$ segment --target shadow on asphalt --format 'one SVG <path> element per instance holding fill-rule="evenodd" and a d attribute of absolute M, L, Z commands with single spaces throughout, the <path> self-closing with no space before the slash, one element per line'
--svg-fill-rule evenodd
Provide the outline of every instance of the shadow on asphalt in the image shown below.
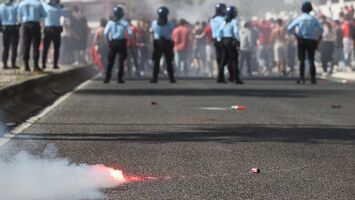
<path fill-rule="evenodd" d="M 226 127 L 227 128 L 209 126 L 204 128 L 198 127 L 192 128 L 185 132 L 163 132 L 159 131 L 143 133 L 110 133 L 112 134 L 102 133 L 89 134 L 77 133 L 60 134 L 52 133 L 32 133 L 20 134 L 13 139 L 18 140 L 40 140 L 63 141 L 106 141 L 129 142 L 167 143 L 172 142 L 212 142 L 229 143 L 252 142 L 271 142 L 294 143 L 319 144 L 326 143 L 332 143 L 336 144 L 341 143 L 352 145 L 355 145 L 355 127 L 341 128 L 331 128 L 327 127 L 319 128 L 310 128 L 280 127 Z"/>
<path fill-rule="evenodd" d="M 298 98 L 302 98 L 318 96 L 322 97 L 332 95 L 348 93 L 350 91 L 338 90 L 312 90 L 306 89 L 302 90 L 298 89 L 293 90 L 283 89 L 264 89 L 266 90 L 258 89 L 249 89 L 245 90 L 241 89 L 190 89 L 185 88 L 181 89 L 83 89 L 76 92 L 76 94 L 87 95 L 96 95 L 135 96 L 214 96 L 218 95 L 229 96 L 234 96 L 257 97 L 279 97 Z"/>

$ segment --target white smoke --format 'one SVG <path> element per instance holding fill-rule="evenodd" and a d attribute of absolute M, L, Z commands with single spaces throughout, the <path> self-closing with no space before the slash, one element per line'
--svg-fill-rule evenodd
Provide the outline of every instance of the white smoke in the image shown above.
<path fill-rule="evenodd" d="M 284 0 L 239 0 L 240 1 L 232 0 L 191 0 L 177 1 L 169 0 L 171 1 L 161 0 L 131 0 L 126 4 L 129 5 L 129 9 L 131 17 L 139 19 L 140 18 L 156 18 L 156 9 L 160 6 L 164 5 L 169 7 L 171 13 L 170 18 L 173 19 L 179 19 L 183 18 L 192 23 L 199 21 L 207 21 L 214 15 L 215 11 L 215 4 L 223 2 L 229 6 L 235 6 L 238 8 L 238 12 L 241 18 L 250 18 L 254 16 L 265 17 L 265 13 L 278 13 L 282 11 L 299 10 L 299 6 L 300 2 L 296 1 L 289 2 Z"/>
<path fill-rule="evenodd" d="M 1 199 L 8 200 L 49 200 L 47 199 L 60 200 L 99 199 L 105 198 L 100 189 L 115 187 L 123 183 L 123 181 L 118 181 L 113 178 L 110 172 L 111 169 L 101 165 L 96 165 L 78 164 L 72 163 L 67 159 L 59 158 L 55 158 L 56 148 L 52 146 L 48 146 L 41 156 L 33 156 L 26 152 L 22 152 L 15 155 L 0 158 L 0 193 Z"/>

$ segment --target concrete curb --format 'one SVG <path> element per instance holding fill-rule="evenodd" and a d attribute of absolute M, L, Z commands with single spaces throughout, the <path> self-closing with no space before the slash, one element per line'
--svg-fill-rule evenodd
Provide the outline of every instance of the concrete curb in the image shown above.
<path fill-rule="evenodd" d="M 40 110 L 54 102 L 57 98 L 70 91 L 83 82 L 95 76 L 98 72 L 93 66 L 84 66 L 62 72 L 46 75 L 40 75 L 24 81 L 21 81 L 0 89 L 0 130 L 11 128 L 7 126 L 13 126 L 24 121 L 39 112 Z"/>

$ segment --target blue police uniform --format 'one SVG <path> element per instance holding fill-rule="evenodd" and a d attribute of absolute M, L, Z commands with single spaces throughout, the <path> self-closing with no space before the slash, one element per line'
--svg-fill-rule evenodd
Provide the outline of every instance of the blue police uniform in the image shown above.
<path fill-rule="evenodd" d="M 228 23 L 227 24 L 225 20 L 219 28 L 216 34 L 217 34 L 216 37 L 218 41 L 221 41 L 223 37 L 224 38 L 231 38 L 235 40 L 240 41 L 239 30 L 238 23 L 236 19 L 234 19 L 230 22 Z"/>
<path fill-rule="evenodd" d="M 300 78 L 298 81 L 299 84 L 305 84 L 305 63 L 306 55 L 308 55 L 308 59 L 310 64 L 310 70 L 311 80 L 312 84 L 316 84 L 316 69 L 314 61 L 315 57 L 315 52 L 318 46 L 319 41 L 323 32 L 323 28 L 319 21 L 312 16 L 308 13 L 304 12 L 291 23 L 287 28 L 289 32 L 295 34 L 298 39 L 298 46 L 299 50 L 298 52 L 300 64 Z"/>
<path fill-rule="evenodd" d="M 19 37 L 19 27 L 17 18 L 18 14 L 18 4 L 12 2 L 10 3 L 5 3 L 0 5 L 0 21 L 2 26 L 1 28 L 3 31 L 3 44 L 4 48 L 2 56 L 2 61 L 4 66 L 4 70 L 9 68 L 7 63 L 9 55 L 10 50 L 11 48 L 11 62 L 13 70 L 18 68 L 16 65 L 17 53 Z"/>
<path fill-rule="evenodd" d="M 44 22 L 45 27 L 59 27 L 61 26 L 60 21 L 61 17 L 67 17 L 69 16 L 68 12 L 67 12 L 63 9 L 61 5 L 57 4 L 58 5 L 43 4 L 44 9 L 46 13 L 46 16 Z"/>
<path fill-rule="evenodd" d="M 133 37 L 133 33 L 128 22 L 123 19 L 119 19 L 121 20 L 114 21 L 110 20 L 106 25 L 104 32 L 104 35 L 109 44 L 108 63 L 106 71 L 105 83 L 109 82 L 111 78 L 112 70 L 115 60 L 117 54 L 119 55 L 119 59 L 118 82 L 120 83 L 124 83 L 123 79 L 124 71 L 124 61 L 126 60 L 127 56 L 127 39 L 126 33 L 128 33 L 129 37 Z"/>
<path fill-rule="evenodd" d="M 18 23 L 17 17 L 18 11 L 18 4 L 14 3 L 11 3 L 9 4 L 4 3 L 0 5 L 0 19 L 1 23 L 3 26 L 10 25 L 17 25 Z"/>
<path fill-rule="evenodd" d="M 174 71 L 172 61 L 173 63 L 174 56 L 173 47 L 174 49 L 174 44 L 172 40 L 172 33 L 175 26 L 172 22 L 166 21 L 166 23 L 164 24 L 160 24 L 159 25 L 158 20 L 154 20 L 151 25 L 151 28 L 154 39 L 153 50 L 153 59 L 154 63 L 153 78 L 150 83 L 157 83 L 158 81 L 158 77 L 160 69 L 160 61 L 162 56 L 164 55 L 166 61 L 168 76 L 169 74 L 169 79 L 171 83 L 175 83 L 176 81 L 174 75 Z"/>
<path fill-rule="evenodd" d="M 120 40 L 129 39 L 127 38 L 126 37 L 126 30 L 128 33 L 130 37 L 131 35 L 132 37 L 133 33 L 128 22 L 125 20 L 122 19 L 118 21 L 109 21 L 106 26 L 104 32 L 105 38 L 109 41 L 116 40 Z"/>
<path fill-rule="evenodd" d="M 323 32 L 323 28 L 319 21 L 312 16 L 306 13 L 303 13 L 303 14 L 296 18 L 288 27 L 288 31 L 292 33 L 297 35 L 300 38 L 312 40 L 318 40 L 322 34 Z M 298 32 L 296 34 L 296 28 L 298 28 Z"/>
<path fill-rule="evenodd" d="M 224 66 L 228 65 L 231 74 L 230 81 L 235 81 L 236 84 L 244 84 L 240 79 L 239 74 L 239 55 L 238 51 L 240 40 L 238 23 L 237 19 L 233 19 L 229 20 L 226 18 L 225 20 L 219 28 L 216 34 L 217 40 L 221 42 L 222 46 L 222 55 L 221 62 L 219 66 L 218 82 L 223 83 L 225 82 L 224 73 Z"/>
<path fill-rule="evenodd" d="M 214 44 L 216 55 L 216 60 L 219 67 L 221 65 L 222 57 L 222 51 L 223 46 L 221 42 L 217 40 L 219 30 L 223 23 L 225 23 L 225 16 L 218 15 L 216 16 L 210 20 L 210 24 L 212 31 L 213 42 Z M 228 66 L 228 68 L 230 76 L 229 80 L 232 81 L 233 79 L 233 71 L 231 66 Z"/>
<path fill-rule="evenodd" d="M 210 23 L 212 31 L 212 35 L 213 39 L 217 39 L 218 32 L 221 26 L 225 21 L 225 17 L 221 16 L 217 16 L 213 18 L 210 21 Z"/>
<path fill-rule="evenodd" d="M 19 17 L 22 23 L 31 22 L 40 22 L 42 18 L 46 17 L 46 13 L 42 4 L 39 0 L 23 0 L 19 5 L 19 9 L 18 14 L 19 12 Z"/>
<path fill-rule="evenodd" d="M 30 71 L 29 63 L 31 44 L 33 49 L 34 71 L 41 71 L 38 65 L 39 57 L 40 57 L 40 53 L 39 49 L 41 41 L 41 31 L 40 22 L 42 18 L 46 17 L 46 13 L 41 2 L 38 0 L 24 0 L 19 4 L 18 15 L 23 25 L 23 41 L 24 53 L 23 57 L 26 71 Z"/>
<path fill-rule="evenodd" d="M 49 47 L 50 49 L 50 45 L 53 41 L 54 49 L 54 59 L 53 66 L 54 70 L 59 68 L 58 64 L 60 48 L 61 44 L 61 36 L 62 28 L 60 22 L 61 17 L 67 17 L 69 16 L 68 12 L 65 11 L 60 4 L 49 4 L 43 3 L 43 7 L 46 13 L 46 16 L 44 20 L 44 34 L 43 45 L 42 66 L 44 70 L 46 67 L 47 58 Z"/>
<path fill-rule="evenodd" d="M 171 40 L 172 36 L 172 33 L 175 26 L 172 22 L 168 22 L 166 25 L 162 26 L 158 25 L 158 21 L 156 20 L 154 20 L 151 25 L 154 38 L 154 40 L 158 40 L 162 38 L 164 38 L 168 40 Z"/>

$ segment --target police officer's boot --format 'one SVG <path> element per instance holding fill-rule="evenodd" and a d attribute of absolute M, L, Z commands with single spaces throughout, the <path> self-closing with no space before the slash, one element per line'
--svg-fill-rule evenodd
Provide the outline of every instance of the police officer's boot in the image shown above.
<path fill-rule="evenodd" d="M 11 69 L 20 69 L 20 67 L 15 64 L 12 64 L 11 67 Z"/>
<path fill-rule="evenodd" d="M 4 65 L 3 63 L 3 69 L 5 70 L 9 69 L 9 68 L 6 62 L 4 61 L 3 60 Z"/>
<path fill-rule="evenodd" d="M 244 83 L 238 76 L 235 80 L 235 84 L 244 84 Z"/>
<path fill-rule="evenodd" d="M 217 81 L 217 83 L 221 83 L 226 84 L 227 82 L 225 79 L 224 75 L 224 71 L 225 70 L 219 69 Z"/>
<path fill-rule="evenodd" d="M 43 70 L 39 67 L 38 62 L 38 61 L 34 61 L 34 71 L 40 72 Z"/>
<path fill-rule="evenodd" d="M 42 64 L 42 68 L 43 70 L 47 68 L 46 65 L 47 64 L 43 62 Z"/>
<path fill-rule="evenodd" d="M 297 82 L 297 84 L 304 84 L 306 83 L 305 76 L 305 66 L 304 62 L 301 62 L 300 67 L 300 77 Z"/>
<path fill-rule="evenodd" d="M 168 73 L 170 83 L 176 83 L 176 79 L 175 79 L 173 70 L 169 70 Z"/>
<path fill-rule="evenodd" d="M 153 77 L 151 81 L 149 82 L 152 83 L 158 83 L 158 77 L 159 71 L 159 67 L 154 66 L 153 73 Z"/>
<path fill-rule="evenodd" d="M 304 77 L 300 77 L 297 82 L 297 84 L 305 84 L 306 82 L 306 81 Z"/>
<path fill-rule="evenodd" d="M 124 84 L 125 82 L 123 79 L 123 70 L 119 70 L 118 74 L 118 78 L 117 83 L 120 84 Z"/>
<path fill-rule="evenodd" d="M 30 71 L 31 71 L 29 66 L 29 62 L 28 61 L 24 61 L 25 69 L 25 71 L 29 72 Z"/>

